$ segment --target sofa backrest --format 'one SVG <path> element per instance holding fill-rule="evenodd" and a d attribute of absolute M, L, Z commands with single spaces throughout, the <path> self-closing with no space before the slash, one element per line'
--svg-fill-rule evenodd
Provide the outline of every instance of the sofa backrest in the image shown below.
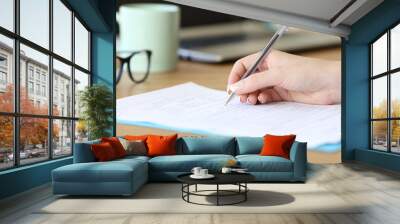
<path fill-rule="evenodd" d="M 235 156 L 235 140 L 233 137 L 215 136 L 208 136 L 206 137 L 182 137 L 177 140 L 176 149 L 177 147 L 177 154 L 187 154 L 191 155 L 200 154 L 225 154 Z"/>
<path fill-rule="evenodd" d="M 255 154 L 259 154 L 261 151 L 264 142 L 263 137 L 236 137 L 236 155 Z M 302 147 L 306 149 L 306 143 L 295 141 L 292 145 L 291 147 L 290 156 L 292 158 L 296 152 L 297 148 Z"/>
<path fill-rule="evenodd" d="M 73 163 L 77 163 L 94 162 L 96 161 L 94 155 L 91 150 L 91 145 L 100 143 L 100 140 L 94 140 L 92 141 L 88 141 L 80 143 L 75 143 L 74 151 L 73 156 Z"/>
<path fill-rule="evenodd" d="M 203 154 L 223 154 L 235 156 L 237 155 L 252 154 L 259 154 L 263 145 L 263 137 L 240 137 L 210 136 L 205 137 L 184 137 L 178 138 L 176 144 L 177 154 L 179 155 L 186 154 L 190 155 Z M 100 143 L 100 140 L 94 140 L 81 143 L 75 143 L 74 153 L 73 157 L 74 163 L 91 162 L 97 161 L 96 160 L 91 150 L 91 144 L 96 144 Z M 299 146 L 300 142 L 296 142 L 292 145 L 292 149 L 293 149 Z M 291 150 L 291 154 L 294 153 L 295 150 Z"/>
<path fill-rule="evenodd" d="M 263 137 L 236 137 L 236 155 L 251 154 L 259 154 L 263 146 Z"/>

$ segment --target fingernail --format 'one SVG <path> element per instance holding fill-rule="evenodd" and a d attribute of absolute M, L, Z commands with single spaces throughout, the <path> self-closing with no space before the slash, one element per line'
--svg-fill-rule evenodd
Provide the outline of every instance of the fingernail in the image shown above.
<path fill-rule="evenodd" d="M 230 94 L 231 94 L 230 85 L 227 85 L 226 90 L 227 93 Z"/>
<path fill-rule="evenodd" d="M 263 104 L 266 102 L 264 98 L 262 97 L 258 97 L 258 101 Z"/>

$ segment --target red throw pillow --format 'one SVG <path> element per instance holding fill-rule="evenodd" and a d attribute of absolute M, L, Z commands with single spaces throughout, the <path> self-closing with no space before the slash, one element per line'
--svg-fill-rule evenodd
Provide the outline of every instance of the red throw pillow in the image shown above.
<path fill-rule="evenodd" d="M 150 135 L 148 136 L 146 141 L 148 149 L 148 156 L 152 157 L 166 155 L 175 155 L 176 153 L 176 147 L 175 149 L 176 144 L 177 134 L 175 134 L 171 136 L 166 136 Z"/>
<path fill-rule="evenodd" d="M 268 135 L 268 134 L 264 136 L 264 142 L 263 147 L 261 150 L 260 155 L 265 156 L 278 156 L 283 157 L 289 159 L 290 157 L 290 149 L 294 141 L 295 141 L 296 135 L 290 135 L 280 136 Z"/>
<path fill-rule="evenodd" d="M 103 137 L 101 140 L 101 142 L 109 142 L 112 147 L 114 151 L 117 158 L 125 157 L 126 155 L 126 151 L 121 143 L 117 137 Z"/>
<path fill-rule="evenodd" d="M 107 142 L 103 142 L 98 144 L 93 144 L 91 145 L 91 149 L 97 161 L 103 162 L 104 161 L 109 161 L 117 158 L 117 155 L 116 157 L 115 152 L 111 144 Z"/>

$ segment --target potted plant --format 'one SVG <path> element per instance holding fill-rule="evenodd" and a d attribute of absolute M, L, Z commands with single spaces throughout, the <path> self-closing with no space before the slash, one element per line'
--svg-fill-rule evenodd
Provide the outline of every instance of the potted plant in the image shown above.
<path fill-rule="evenodd" d="M 87 87 L 79 93 L 80 97 L 79 100 L 79 104 L 81 111 L 81 117 L 82 121 L 79 122 L 80 126 L 84 125 L 87 129 L 87 133 L 89 140 L 97 139 L 102 137 L 106 137 L 110 136 L 109 130 L 112 125 L 113 105 L 113 97 L 112 93 L 109 88 L 104 85 L 100 84 L 96 84 L 89 87 Z"/>

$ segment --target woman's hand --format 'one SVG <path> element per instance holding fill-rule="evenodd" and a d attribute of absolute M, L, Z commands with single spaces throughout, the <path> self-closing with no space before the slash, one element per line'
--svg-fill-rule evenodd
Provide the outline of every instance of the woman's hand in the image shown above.
<path fill-rule="evenodd" d="M 263 104 L 271 102 L 284 101 L 291 101 L 312 104 L 339 104 L 341 101 L 341 73 L 340 62 L 303 57 L 279 51 L 272 51 L 267 57 L 254 74 L 240 81 L 241 76 L 251 67 L 257 58 L 259 54 L 252 54 L 236 61 L 230 73 L 228 80 L 228 91 L 233 91 L 240 97 L 240 101 L 244 103 L 255 104 L 259 103 Z"/>

